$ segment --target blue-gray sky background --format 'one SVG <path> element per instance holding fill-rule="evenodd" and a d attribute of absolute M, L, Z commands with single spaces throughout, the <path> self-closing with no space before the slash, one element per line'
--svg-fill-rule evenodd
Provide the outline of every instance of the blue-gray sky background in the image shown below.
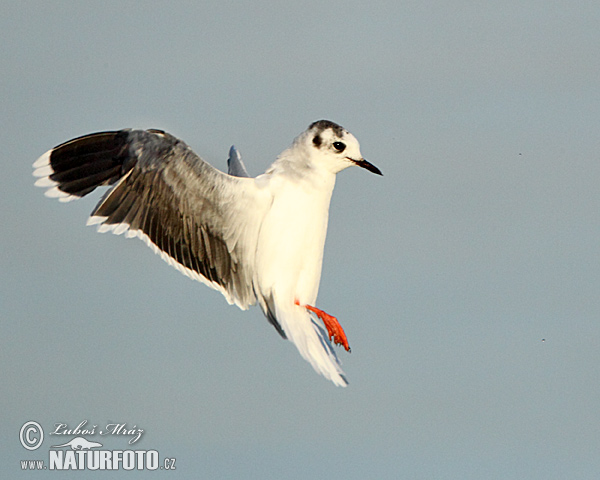
<path fill-rule="evenodd" d="M 2 177 L 0 288 L 1 470 L 4 478 L 59 478 L 56 472 L 20 473 L 19 459 L 46 458 L 51 438 L 36 453 L 22 449 L 17 436 L 22 423 L 35 419 L 48 429 L 56 422 L 127 423 L 146 430 L 139 447 L 177 458 L 177 472 L 155 472 L 156 478 L 222 478 L 593 479 L 600 470 L 600 8 L 598 1 L 406 2 L 307 1 L 290 4 L 259 0 L 252 2 L 1 2 L 0 35 Z M 352 355 L 340 352 L 351 386 L 341 390 L 318 376 L 289 343 L 282 341 L 257 308 L 245 313 L 231 306 L 217 293 L 177 273 L 139 241 L 98 234 L 84 223 L 100 195 L 62 205 L 33 186 L 31 163 L 49 148 L 86 132 L 129 127 L 162 128 L 186 141 L 209 162 L 224 169 L 229 146 L 235 143 L 252 175 L 261 173 L 307 124 L 322 117 L 338 122 L 358 136 L 364 156 L 383 170 L 384 178 L 356 168 L 340 173 L 333 198 L 319 301 L 320 307 L 339 317 L 352 345 Z"/>

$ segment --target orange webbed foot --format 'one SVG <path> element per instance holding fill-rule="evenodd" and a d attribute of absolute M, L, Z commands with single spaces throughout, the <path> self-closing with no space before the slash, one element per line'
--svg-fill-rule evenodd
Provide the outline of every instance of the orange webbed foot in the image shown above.
<path fill-rule="evenodd" d="M 336 344 L 344 347 L 346 351 L 351 352 L 351 350 L 345 333 L 338 321 L 337 318 L 311 305 L 304 305 L 304 308 L 316 314 L 323 322 L 328 332 L 329 338 L 331 340 Z M 295 304 L 300 306 L 299 302 L 296 298 Z"/>

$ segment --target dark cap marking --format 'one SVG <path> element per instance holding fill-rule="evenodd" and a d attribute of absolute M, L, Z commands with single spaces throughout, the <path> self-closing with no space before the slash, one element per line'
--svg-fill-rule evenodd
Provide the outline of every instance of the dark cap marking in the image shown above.
<path fill-rule="evenodd" d="M 331 121 L 327 120 L 321 120 L 314 122 L 309 126 L 309 130 L 316 129 L 317 136 L 321 132 L 327 129 L 332 129 L 338 137 L 342 137 L 345 131 L 345 129 L 339 125 Z M 315 141 L 316 137 L 312 141 L 318 146 Z M 320 143 L 320 137 L 319 139 L 319 145 Z"/>

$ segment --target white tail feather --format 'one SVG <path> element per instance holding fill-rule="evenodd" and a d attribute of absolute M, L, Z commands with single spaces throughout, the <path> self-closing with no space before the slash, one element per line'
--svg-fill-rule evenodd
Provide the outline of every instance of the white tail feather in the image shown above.
<path fill-rule="evenodd" d="M 287 337 L 296 347 L 303 358 L 311 364 L 314 370 L 338 386 L 344 387 L 348 384 L 338 358 L 333 347 L 327 338 L 327 334 L 323 328 L 314 321 L 311 315 L 304 307 L 293 305 L 282 307 L 277 304 L 281 302 L 275 302 L 277 319 L 285 332 Z"/>

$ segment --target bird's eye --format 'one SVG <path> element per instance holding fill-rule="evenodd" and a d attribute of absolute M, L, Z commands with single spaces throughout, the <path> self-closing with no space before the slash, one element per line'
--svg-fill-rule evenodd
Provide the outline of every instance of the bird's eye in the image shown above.
<path fill-rule="evenodd" d="M 333 146 L 338 152 L 343 152 L 346 147 L 346 145 L 342 142 L 335 142 L 334 141 Z"/>

